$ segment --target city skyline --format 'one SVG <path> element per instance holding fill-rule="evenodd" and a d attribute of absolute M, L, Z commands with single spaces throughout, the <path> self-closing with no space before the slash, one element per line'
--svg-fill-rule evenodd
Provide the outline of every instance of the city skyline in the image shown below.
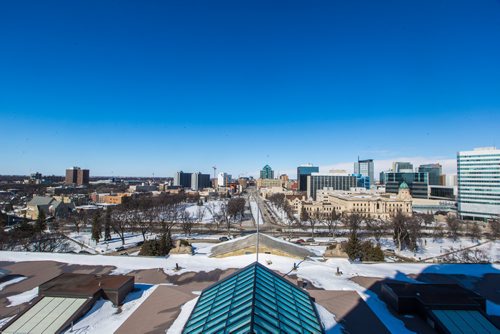
<path fill-rule="evenodd" d="M 2 124 L 0 174 L 25 174 L 38 171 L 47 174 L 62 174 L 65 168 L 75 165 L 91 169 L 91 175 L 122 176 L 172 176 L 179 170 L 210 172 L 213 164 L 236 177 L 241 174 L 254 175 L 268 162 L 278 173 L 285 170 L 292 176 L 297 165 L 310 161 L 321 167 L 354 163 L 357 156 L 375 159 L 377 175 L 377 161 L 396 160 L 406 157 L 435 162 L 456 160 L 456 151 L 500 144 L 500 80 L 500 45 L 500 2 L 491 0 L 478 3 L 455 1 L 389 3 L 357 2 L 318 2 L 313 5 L 297 2 L 215 2 L 210 5 L 154 2 L 139 6 L 131 1 L 119 4 L 55 1 L 43 4 L 35 1 L 4 3 L 0 12 L 0 73 L 0 117 Z"/>

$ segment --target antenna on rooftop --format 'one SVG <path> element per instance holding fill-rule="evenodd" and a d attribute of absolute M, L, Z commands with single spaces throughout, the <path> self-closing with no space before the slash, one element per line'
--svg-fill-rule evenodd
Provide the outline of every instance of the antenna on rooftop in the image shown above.
<path fill-rule="evenodd" d="M 259 260 L 259 230 L 260 214 L 260 210 L 257 199 L 256 198 L 257 210 L 257 231 L 256 240 L 257 238 L 256 245 L 256 262 L 260 261 Z"/>

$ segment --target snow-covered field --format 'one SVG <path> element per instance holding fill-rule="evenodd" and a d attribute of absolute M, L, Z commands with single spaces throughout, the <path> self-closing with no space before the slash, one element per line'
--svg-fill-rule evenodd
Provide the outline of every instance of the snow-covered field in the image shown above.
<path fill-rule="evenodd" d="M 117 248 L 122 246 L 122 243 L 122 242 L 118 235 L 113 233 L 111 234 L 112 238 L 111 240 L 107 241 L 102 240 L 98 243 L 91 239 L 91 232 L 79 232 L 81 233 L 71 232 L 68 237 L 73 240 L 85 245 L 85 247 L 79 247 L 79 250 L 87 251 L 91 253 L 100 254 L 114 252 Z M 134 247 L 138 242 L 143 241 L 142 234 L 138 233 L 125 233 L 125 244 L 123 247 L 127 248 Z M 147 235 L 147 239 L 153 237 L 152 235 Z"/>

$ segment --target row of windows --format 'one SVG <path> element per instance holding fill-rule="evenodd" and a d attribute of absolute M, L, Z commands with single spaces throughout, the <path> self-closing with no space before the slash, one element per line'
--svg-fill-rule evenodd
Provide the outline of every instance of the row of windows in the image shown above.
<path fill-rule="evenodd" d="M 460 203 L 479 204 L 498 205 L 500 205 L 500 201 L 495 201 L 491 202 L 491 199 L 487 198 L 474 198 L 464 197 L 462 198 L 458 198 L 458 200 Z M 483 202 L 486 201 L 488 202 Z"/>
<path fill-rule="evenodd" d="M 499 187 L 500 185 L 500 183 L 496 182 L 497 183 L 491 183 L 496 181 L 491 181 L 471 180 L 460 180 L 459 187 L 468 186 L 472 186 L 491 187 Z M 479 183 L 481 183 L 486 183 L 483 185 Z"/>
<path fill-rule="evenodd" d="M 465 171 L 459 170 L 459 172 L 461 176 L 473 175 L 494 174 L 500 174 L 500 171 Z"/>
<path fill-rule="evenodd" d="M 470 192 L 459 192 L 458 196 L 463 198 L 463 196 L 475 196 L 475 198 L 479 198 L 481 196 L 494 197 L 498 197 L 500 200 L 500 194 L 491 194 L 482 192 L 478 193 Z"/>
<path fill-rule="evenodd" d="M 459 192 L 466 192 L 468 191 L 475 192 L 488 193 L 486 192 L 493 193 L 499 193 L 500 195 L 500 189 L 476 188 L 465 188 L 461 187 L 460 189 L 459 187 Z"/>
<path fill-rule="evenodd" d="M 463 181 L 464 178 L 469 179 L 500 179 L 500 176 L 475 176 L 463 175 L 459 174 L 458 176 L 458 180 L 461 181 Z"/>
<path fill-rule="evenodd" d="M 458 170 L 460 171 L 467 170 L 465 171 L 472 170 L 500 170 L 500 165 L 496 166 L 477 167 L 461 167 L 461 165 L 459 165 Z"/>
<path fill-rule="evenodd" d="M 494 153 L 496 154 L 489 154 L 471 155 L 458 155 L 459 158 L 474 158 L 491 157 L 496 157 L 500 158 L 500 154 Z"/>

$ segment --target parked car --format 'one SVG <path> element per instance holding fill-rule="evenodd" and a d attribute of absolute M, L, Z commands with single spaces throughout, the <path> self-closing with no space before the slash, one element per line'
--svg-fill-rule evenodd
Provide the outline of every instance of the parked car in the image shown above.
<path fill-rule="evenodd" d="M 229 238 L 225 236 L 221 237 L 220 236 L 219 241 L 222 242 L 229 241 Z"/>
<path fill-rule="evenodd" d="M 297 244 L 303 244 L 306 242 L 302 239 L 299 239 L 294 242 Z"/>
<path fill-rule="evenodd" d="M 315 242 L 315 239 L 313 238 L 309 238 L 305 240 L 307 241 L 305 242 L 311 243 Z"/>

